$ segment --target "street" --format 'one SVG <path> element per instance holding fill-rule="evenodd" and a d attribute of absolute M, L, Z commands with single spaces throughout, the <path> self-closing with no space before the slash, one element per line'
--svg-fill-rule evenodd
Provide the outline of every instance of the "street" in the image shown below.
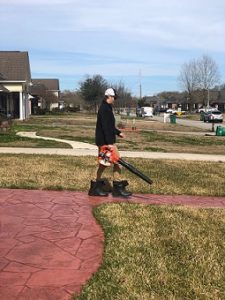
<path fill-rule="evenodd" d="M 212 131 L 212 123 L 205 123 L 202 121 L 191 120 L 176 118 L 176 123 L 182 125 L 187 126 L 194 127 L 202 129 L 209 131 Z M 161 116 L 154 116 L 153 119 L 158 121 L 163 122 L 164 120 L 163 115 Z M 215 123 L 215 130 L 216 132 L 216 127 L 222 125 L 223 127 L 224 123 Z M 169 123 L 169 119 L 168 117 L 168 121 Z"/>

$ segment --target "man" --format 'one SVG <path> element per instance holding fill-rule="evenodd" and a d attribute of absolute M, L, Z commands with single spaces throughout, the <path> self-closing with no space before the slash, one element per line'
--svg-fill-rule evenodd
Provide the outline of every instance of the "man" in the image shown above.
<path fill-rule="evenodd" d="M 113 103 L 117 97 L 116 91 L 112 88 L 108 88 L 105 92 L 105 96 L 100 107 L 98 112 L 97 119 L 95 137 L 96 144 L 99 148 L 99 152 L 102 145 L 107 146 L 108 148 L 118 152 L 116 145 L 116 135 L 124 139 L 124 134 L 120 130 L 115 127 L 115 120 L 112 108 Z M 125 188 L 128 184 L 126 180 L 121 181 L 121 169 L 118 163 L 113 163 L 113 186 L 112 195 L 116 197 L 116 196 L 129 197 L 132 193 L 125 190 Z M 102 175 L 107 167 L 101 164 L 99 164 L 97 171 L 96 181 L 91 181 L 91 186 L 88 194 L 91 196 L 108 196 L 108 193 L 104 189 L 104 180 L 102 180 Z"/>

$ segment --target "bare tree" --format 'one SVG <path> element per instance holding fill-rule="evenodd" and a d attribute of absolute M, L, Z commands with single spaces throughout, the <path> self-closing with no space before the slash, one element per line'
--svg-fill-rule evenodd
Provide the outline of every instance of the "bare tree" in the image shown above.
<path fill-rule="evenodd" d="M 216 63 L 211 57 L 207 55 L 203 55 L 202 58 L 198 59 L 196 63 L 197 63 L 197 67 L 198 73 L 197 71 L 198 77 L 198 88 L 202 91 L 203 105 L 209 105 L 209 93 L 210 89 L 214 87 L 215 85 L 219 83 L 220 77 L 217 64 Z"/>
<path fill-rule="evenodd" d="M 131 92 L 125 86 L 123 82 L 121 81 L 118 82 L 120 83 L 112 84 L 110 85 L 116 90 L 119 97 L 118 98 L 115 102 L 115 107 L 119 108 L 124 107 L 124 108 L 129 107 L 131 107 L 133 103 L 131 95 Z"/>
<path fill-rule="evenodd" d="M 79 107 L 83 105 L 84 103 L 84 102 L 79 93 L 80 92 L 68 90 L 65 90 L 61 92 L 61 100 L 63 100 L 64 101 L 66 106 L 69 107 Z"/>
<path fill-rule="evenodd" d="M 192 107 L 195 100 L 199 99 L 204 106 L 209 105 L 209 93 L 210 89 L 214 87 L 215 84 L 219 82 L 220 77 L 217 64 L 212 58 L 204 54 L 202 57 L 196 60 L 192 60 L 188 63 L 185 63 L 182 67 L 180 72 L 179 79 L 181 85 L 183 89 L 187 94 L 189 104 L 189 108 L 191 111 L 191 105 Z"/>
<path fill-rule="evenodd" d="M 58 103 L 59 99 L 53 92 L 49 91 L 47 91 L 44 97 L 45 102 L 46 104 L 46 108 L 49 110 L 51 110 L 51 107 L 53 103 Z"/>
<path fill-rule="evenodd" d="M 194 93 L 195 91 L 198 87 L 198 77 L 199 79 L 198 73 L 197 64 L 195 60 L 192 60 L 188 63 L 186 63 L 182 65 L 179 77 L 178 78 L 179 81 L 182 88 L 187 94 L 188 101 L 189 105 L 189 110 L 191 110 L 193 105 L 194 99 Z"/>

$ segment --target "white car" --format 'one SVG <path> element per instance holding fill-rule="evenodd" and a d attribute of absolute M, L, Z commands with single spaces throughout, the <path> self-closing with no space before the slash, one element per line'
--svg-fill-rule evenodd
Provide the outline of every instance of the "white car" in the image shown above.
<path fill-rule="evenodd" d="M 204 114 L 203 121 L 206 122 L 221 122 L 222 124 L 223 120 L 223 114 L 218 110 L 212 110 L 214 111 L 209 111 L 205 113 Z"/>
<path fill-rule="evenodd" d="M 212 107 L 208 106 L 210 107 L 203 107 L 198 109 L 197 112 L 202 113 L 210 111 L 217 111 L 217 108 Z"/>
<path fill-rule="evenodd" d="M 145 117 L 143 118 L 148 117 L 153 117 L 153 108 L 151 107 L 141 107 L 141 111 L 142 117 Z"/>

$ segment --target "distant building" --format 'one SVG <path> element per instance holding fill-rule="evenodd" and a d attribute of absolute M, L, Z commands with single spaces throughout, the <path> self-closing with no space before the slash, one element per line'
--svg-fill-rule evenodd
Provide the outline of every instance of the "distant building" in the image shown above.
<path fill-rule="evenodd" d="M 9 117 L 20 119 L 22 120 L 27 118 L 30 114 L 29 97 L 30 99 L 29 90 L 31 83 L 31 76 L 29 59 L 28 52 L 12 51 L 0 51 L 0 113 Z"/>
<path fill-rule="evenodd" d="M 31 107 L 32 113 L 35 113 L 35 109 L 43 109 L 50 110 L 50 111 L 54 108 L 62 108 L 64 107 L 62 101 L 60 101 L 60 95 L 59 80 L 57 79 L 32 79 L 32 85 L 30 89 L 30 93 L 33 97 L 32 101 L 32 105 Z"/>
<path fill-rule="evenodd" d="M 14 51 L 0 51 L 0 114 L 16 119 L 20 119 L 22 120 L 28 118 L 30 114 L 34 113 L 37 108 L 52 110 L 54 107 L 61 108 L 65 107 L 60 99 L 59 79 L 31 79 L 30 65 L 28 52 Z"/>

